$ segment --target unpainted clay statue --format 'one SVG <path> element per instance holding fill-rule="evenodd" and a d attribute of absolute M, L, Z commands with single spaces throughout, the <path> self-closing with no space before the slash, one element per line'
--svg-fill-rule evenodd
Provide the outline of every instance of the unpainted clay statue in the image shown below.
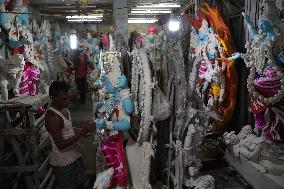
<path fill-rule="evenodd" d="M 0 80 L 1 96 L 2 100 L 6 101 L 7 99 L 8 101 L 8 91 L 9 89 L 13 89 L 14 95 L 18 96 L 17 95 L 19 94 L 19 90 L 18 90 L 21 79 L 23 72 L 25 63 L 23 55 L 17 54 L 18 55 L 14 55 L 7 61 L 3 59 L 0 59 Z"/>
<path fill-rule="evenodd" d="M 224 133 L 224 139 L 225 143 L 232 147 L 234 156 L 239 157 L 241 156 L 246 159 L 253 162 L 258 164 L 262 167 L 261 171 L 266 172 L 270 174 L 277 175 L 284 175 L 284 164 L 283 155 L 279 154 L 275 148 L 274 144 L 266 140 L 265 140 L 263 136 L 257 137 L 254 132 L 251 126 L 247 125 L 248 126 L 244 126 L 238 135 L 236 135 L 232 132 L 228 133 L 229 132 Z"/>
<path fill-rule="evenodd" d="M 109 188 L 111 181 L 111 179 L 114 173 L 114 169 L 112 167 L 103 172 L 98 174 L 97 178 L 94 184 L 93 189 L 105 189 Z"/>

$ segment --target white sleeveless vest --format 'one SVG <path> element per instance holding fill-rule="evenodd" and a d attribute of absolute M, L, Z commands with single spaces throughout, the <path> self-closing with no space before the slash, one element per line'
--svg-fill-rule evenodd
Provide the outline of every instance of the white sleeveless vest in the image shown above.
<path fill-rule="evenodd" d="M 51 135 L 49 134 L 51 140 L 52 146 L 52 150 L 50 158 L 50 164 L 54 166 L 66 166 L 77 160 L 77 159 L 81 157 L 81 153 L 79 151 L 79 146 L 77 142 L 74 143 L 68 147 L 63 150 L 59 150 L 56 145 Z M 73 130 L 72 123 L 70 113 L 66 108 L 66 112 L 67 111 L 69 115 L 69 119 L 66 119 L 66 118 L 62 113 L 55 109 L 51 107 L 50 106 L 49 110 L 52 111 L 58 115 L 63 119 L 64 123 L 64 128 L 62 128 L 62 135 L 63 139 L 68 139 L 75 135 L 74 128 Z"/>

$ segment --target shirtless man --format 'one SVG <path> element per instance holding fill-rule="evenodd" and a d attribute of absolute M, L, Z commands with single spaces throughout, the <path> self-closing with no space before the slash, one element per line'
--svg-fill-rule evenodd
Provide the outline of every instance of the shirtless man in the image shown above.
<path fill-rule="evenodd" d="M 69 110 L 67 109 L 70 99 L 68 92 L 69 86 L 63 81 L 56 81 L 51 84 L 49 91 L 49 95 L 52 101 L 51 106 L 47 112 L 45 118 L 45 124 L 46 128 L 49 133 L 52 145 L 52 150 L 50 158 L 50 162 L 53 168 L 57 183 L 57 187 L 61 189 L 71 189 L 84 188 L 85 184 L 87 184 L 88 180 L 87 176 L 85 175 L 83 165 L 81 159 L 81 154 L 79 151 L 79 147 L 77 142 L 80 137 L 84 136 L 93 128 L 94 124 L 89 121 L 85 122 L 83 128 L 79 129 L 73 128 Z"/>

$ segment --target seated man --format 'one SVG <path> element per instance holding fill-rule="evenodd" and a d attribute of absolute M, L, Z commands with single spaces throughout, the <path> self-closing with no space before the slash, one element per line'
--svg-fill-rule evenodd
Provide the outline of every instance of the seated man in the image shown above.
<path fill-rule="evenodd" d="M 79 151 L 79 147 L 77 142 L 79 138 L 87 134 L 91 130 L 94 125 L 93 123 L 89 121 L 85 122 L 83 128 L 74 130 L 72 124 L 70 113 L 67 108 L 70 98 L 68 92 L 68 85 L 63 81 L 56 81 L 51 84 L 49 90 L 49 94 L 52 101 L 51 106 L 47 112 L 45 118 L 45 124 L 46 128 L 49 133 L 51 140 L 52 146 L 52 150 L 50 158 L 50 162 L 53 167 L 53 169 L 57 182 L 57 187 L 61 189 L 71 189 L 84 188 L 84 185 L 87 184 L 88 179 L 84 172 L 83 165 L 81 159 L 81 155 Z"/>

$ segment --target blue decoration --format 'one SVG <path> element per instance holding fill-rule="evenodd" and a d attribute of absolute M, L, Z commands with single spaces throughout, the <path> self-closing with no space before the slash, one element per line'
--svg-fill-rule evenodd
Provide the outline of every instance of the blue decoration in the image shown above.
<path fill-rule="evenodd" d="M 40 47 L 42 48 L 46 45 L 47 41 L 47 39 L 46 38 L 42 38 L 40 41 Z"/>
<path fill-rule="evenodd" d="M 0 24 L 2 25 L 6 25 L 8 22 L 8 13 L 2 12 L 0 14 Z"/>
<path fill-rule="evenodd" d="M 9 39 L 9 42 L 8 43 L 11 48 L 16 48 L 20 46 L 19 42 L 18 41 L 13 39 Z"/>
<path fill-rule="evenodd" d="M 17 20 L 18 24 L 22 25 L 23 26 L 27 26 L 29 23 L 29 12 L 27 8 L 26 8 L 21 12 L 22 13 L 17 16 Z"/>
<path fill-rule="evenodd" d="M 95 45 L 94 45 L 92 49 L 93 53 L 98 54 L 100 53 L 100 50 L 97 44 Z"/>
<path fill-rule="evenodd" d="M 53 40 L 56 41 L 60 41 L 61 39 L 61 34 L 58 32 L 54 32 L 53 36 Z"/>

